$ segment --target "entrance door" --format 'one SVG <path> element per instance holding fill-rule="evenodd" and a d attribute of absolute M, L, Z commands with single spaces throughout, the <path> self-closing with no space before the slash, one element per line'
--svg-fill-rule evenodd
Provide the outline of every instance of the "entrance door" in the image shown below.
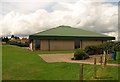
<path fill-rule="evenodd" d="M 75 40 L 74 43 L 74 49 L 80 48 L 80 40 Z"/>

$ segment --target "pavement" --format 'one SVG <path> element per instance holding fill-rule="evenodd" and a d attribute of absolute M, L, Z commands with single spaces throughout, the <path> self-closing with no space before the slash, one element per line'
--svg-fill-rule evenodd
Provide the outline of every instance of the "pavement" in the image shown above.
<path fill-rule="evenodd" d="M 76 63 L 90 64 L 94 64 L 94 58 L 96 58 L 96 64 L 99 65 L 100 65 L 100 56 L 102 55 L 95 55 L 89 56 L 91 57 L 85 60 L 71 60 L 71 57 L 72 59 L 74 54 L 73 53 L 69 53 L 67 54 L 45 54 L 39 55 L 44 61 L 49 63 L 56 62 L 63 62 Z M 106 65 L 113 66 L 120 66 L 120 64 L 108 64 Z"/>

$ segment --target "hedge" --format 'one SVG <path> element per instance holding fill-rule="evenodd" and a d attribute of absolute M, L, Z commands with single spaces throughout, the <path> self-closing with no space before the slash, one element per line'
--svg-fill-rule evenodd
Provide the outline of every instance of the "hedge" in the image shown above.
<path fill-rule="evenodd" d="M 29 42 L 22 43 L 22 42 L 13 41 L 9 41 L 8 44 L 12 45 L 16 45 L 22 47 L 29 47 Z"/>

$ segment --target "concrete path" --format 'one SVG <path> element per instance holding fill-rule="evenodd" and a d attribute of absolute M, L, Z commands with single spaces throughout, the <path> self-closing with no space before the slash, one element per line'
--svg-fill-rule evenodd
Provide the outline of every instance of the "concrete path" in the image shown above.
<path fill-rule="evenodd" d="M 100 65 L 100 55 L 95 55 L 89 56 L 91 57 L 85 60 L 71 60 L 72 56 L 73 58 L 73 53 L 68 53 L 70 54 L 47 54 L 39 55 L 43 60 L 49 63 L 52 62 L 63 62 L 76 63 L 90 64 L 94 64 L 94 58 L 98 59 L 96 60 L 98 65 Z M 106 65 L 115 66 L 120 66 L 120 64 L 108 64 Z"/>

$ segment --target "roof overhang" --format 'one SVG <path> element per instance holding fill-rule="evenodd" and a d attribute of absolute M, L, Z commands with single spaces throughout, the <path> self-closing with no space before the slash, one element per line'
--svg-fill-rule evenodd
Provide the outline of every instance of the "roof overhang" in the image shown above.
<path fill-rule="evenodd" d="M 35 35 L 31 35 L 30 34 L 29 39 L 47 39 L 51 40 L 56 39 L 64 39 L 68 40 L 75 39 L 79 39 L 82 40 L 80 39 L 85 40 L 115 40 L 115 37 L 103 37 L 91 36 L 92 37 L 88 36 L 39 36 Z"/>

